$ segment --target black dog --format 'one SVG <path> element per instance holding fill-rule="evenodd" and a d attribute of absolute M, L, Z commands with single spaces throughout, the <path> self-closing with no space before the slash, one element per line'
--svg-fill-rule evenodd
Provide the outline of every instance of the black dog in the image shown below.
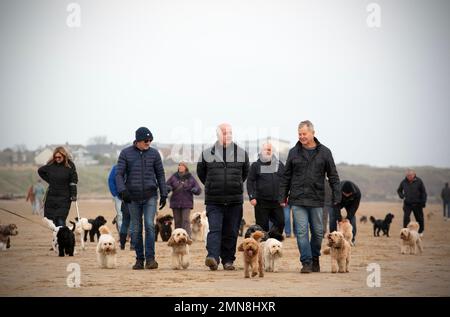
<path fill-rule="evenodd" d="M 258 231 L 262 231 L 264 234 L 260 241 L 262 242 L 268 240 L 266 239 L 272 238 L 276 239 L 279 241 L 283 241 L 284 239 L 283 235 L 276 231 L 274 227 L 273 227 L 267 232 L 260 226 L 256 224 L 249 226 L 244 236 L 245 238 L 249 238 L 253 232 Z"/>
<path fill-rule="evenodd" d="M 75 224 L 71 230 L 66 226 L 61 227 L 58 231 L 57 234 L 57 238 L 59 254 L 60 257 L 64 257 L 66 255 L 73 256 L 74 254 L 75 242 L 75 234 L 74 236 Z"/>
<path fill-rule="evenodd" d="M 380 236 L 379 234 L 381 230 L 383 231 L 383 235 L 385 235 L 389 238 L 389 234 L 390 224 L 391 224 L 394 217 L 394 215 L 390 213 L 388 213 L 383 221 L 379 219 L 377 220 L 372 216 L 371 215 L 370 220 L 373 224 L 374 236 Z"/>
<path fill-rule="evenodd" d="M 244 218 L 242 218 L 240 225 L 239 231 L 239 235 L 241 238 L 244 234 L 244 227 L 246 223 Z"/>
<path fill-rule="evenodd" d="M 169 215 L 164 215 L 166 216 L 157 217 L 155 225 L 155 241 L 158 241 L 158 234 L 160 234 L 163 241 L 167 242 L 170 238 L 172 233 L 172 228 L 173 216 Z"/>
<path fill-rule="evenodd" d="M 367 216 L 362 216 L 360 219 L 360 223 L 365 223 L 363 224 L 367 223 Z"/>
<path fill-rule="evenodd" d="M 107 221 L 103 216 L 99 216 L 94 219 L 88 219 L 88 222 L 92 225 L 92 229 L 88 231 L 85 231 L 84 238 L 85 243 L 87 240 L 87 234 L 89 233 L 90 238 L 90 242 L 95 242 L 95 240 L 94 238 L 96 234 L 97 238 L 97 242 L 100 236 L 99 228 L 107 223 Z"/>

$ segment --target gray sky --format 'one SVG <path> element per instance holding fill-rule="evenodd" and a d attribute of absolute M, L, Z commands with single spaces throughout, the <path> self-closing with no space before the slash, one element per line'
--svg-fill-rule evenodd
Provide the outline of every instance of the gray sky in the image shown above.
<path fill-rule="evenodd" d="M 70 28 L 66 25 L 68 1 L 44 1 L 0 0 L 0 149 L 22 143 L 31 149 L 41 145 L 59 143 L 86 143 L 91 136 L 104 135 L 112 142 L 124 143 L 133 139 L 136 128 L 143 125 L 151 129 L 157 142 L 213 142 L 213 128 L 224 120 L 235 127 L 235 138 L 265 137 L 264 127 L 294 143 L 297 139 L 297 124 L 307 118 L 315 124 L 317 138 L 332 150 L 336 161 L 381 166 L 432 165 L 450 167 L 450 36 L 449 1 L 278 0 L 131 1 L 76 1 L 81 7 L 81 28 Z M 376 1 L 381 7 L 381 28 L 368 28 L 366 5 Z"/>

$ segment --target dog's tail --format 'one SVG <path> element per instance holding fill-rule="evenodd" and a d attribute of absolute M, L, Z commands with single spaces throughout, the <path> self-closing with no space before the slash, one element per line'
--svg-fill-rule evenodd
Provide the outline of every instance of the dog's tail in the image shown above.
<path fill-rule="evenodd" d="M 105 225 L 104 225 L 99 228 L 99 232 L 102 234 L 110 234 L 110 232 L 109 228 Z"/>
<path fill-rule="evenodd" d="M 376 219 L 372 216 L 370 216 L 370 221 L 373 223 L 375 223 Z"/>
<path fill-rule="evenodd" d="M 264 233 L 261 231 L 255 231 L 255 232 L 251 234 L 251 237 L 257 241 L 260 242 L 261 238 L 265 237 L 264 236 Z"/>
<path fill-rule="evenodd" d="M 76 223 L 72 221 L 69 221 L 70 225 L 71 223 L 72 225 L 71 231 L 74 231 L 76 227 Z"/>

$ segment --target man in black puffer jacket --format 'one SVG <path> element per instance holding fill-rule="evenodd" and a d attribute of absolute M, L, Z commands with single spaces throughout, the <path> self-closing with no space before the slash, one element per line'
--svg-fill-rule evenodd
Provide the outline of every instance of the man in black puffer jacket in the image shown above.
<path fill-rule="evenodd" d="M 333 205 L 339 204 L 341 196 L 339 190 L 339 178 L 332 155 L 331 151 L 319 142 L 314 136 L 314 125 L 309 121 L 302 121 L 298 127 L 299 141 L 289 152 L 284 174 L 280 186 L 280 202 L 284 207 L 287 197 L 292 208 L 295 232 L 299 249 L 301 255 L 300 260 L 302 264 L 301 273 L 319 272 L 320 268 L 319 259 L 323 234 L 323 211 L 325 191 L 324 186 L 325 177 L 328 177 L 330 185 L 332 189 L 332 201 Z M 309 229 L 311 229 L 311 241 L 309 238 Z"/>
<path fill-rule="evenodd" d="M 272 154 L 272 146 L 269 142 L 262 146 L 262 150 L 258 160 L 251 165 L 247 183 L 247 189 L 251 205 L 255 207 L 255 220 L 256 224 L 261 226 L 272 237 L 280 240 L 282 236 L 284 228 L 284 212 L 278 201 L 279 197 L 279 187 L 280 179 L 284 172 L 284 164 L 278 160 L 276 156 Z M 269 220 L 272 222 L 273 226 L 269 229 Z"/>
<path fill-rule="evenodd" d="M 165 206 L 168 193 L 167 192 L 164 170 L 160 154 L 156 149 L 150 147 L 153 137 L 149 129 L 142 127 L 136 131 L 136 139 L 133 145 L 126 148 L 120 153 L 116 170 L 116 182 L 117 190 L 121 199 L 126 203 L 130 214 L 130 231 L 136 254 L 136 263 L 132 269 L 143 269 L 145 260 L 145 268 L 150 269 L 155 269 L 159 266 L 155 259 L 155 236 L 154 219 L 156 212 L 156 208 L 158 192 L 158 187 L 160 192 L 160 210 Z M 142 229 L 142 217 L 144 217 L 145 229 L 145 257 L 144 252 Z"/>
<path fill-rule="evenodd" d="M 207 256 L 204 264 L 212 270 L 217 270 L 220 259 L 225 270 L 235 270 L 234 264 L 237 240 L 240 225 L 243 213 L 243 184 L 247 177 L 249 169 L 249 163 L 248 154 L 241 148 L 232 142 L 232 132 L 230 124 L 221 124 L 217 130 L 217 134 L 218 140 L 214 146 L 203 151 L 197 165 L 197 173 L 200 180 L 205 186 L 205 201 L 206 209 L 209 225 L 209 232 L 207 238 Z"/>
<path fill-rule="evenodd" d="M 403 208 L 404 212 L 404 216 L 403 223 L 405 229 L 410 221 L 411 212 L 413 212 L 416 220 L 419 224 L 419 233 L 422 234 L 424 230 L 424 223 L 423 208 L 425 208 L 426 203 L 427 199 L 427 195 L 425 187 L 422 180 L 416 176 L 415 171 L 411 170 L 407 170 L 406 177 L 402 181 L 398 187 L 397 192 L 400 198 L 404 200 Z"/>

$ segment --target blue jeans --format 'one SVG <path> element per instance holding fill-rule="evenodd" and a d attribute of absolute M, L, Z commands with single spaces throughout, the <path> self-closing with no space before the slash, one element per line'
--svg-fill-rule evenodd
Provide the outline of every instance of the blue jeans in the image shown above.
<path fill-rule="evenodd" d="M 338 221 L 337 217 L 337 213 L 334 207 L 325 207 L 328 209 L 329 213 L 329 227 L 330 233 L 334 231 L 337 231 L 337 221 Z M 357 231 L 356 224 L 356 215 L 349 219 L 353 229 L 352 231 L 353 235 L 353 237 L 352 241 L 354 244 Z"/>
<path fill-rule="evenodd" d="M 243 208 L 242 204 L 236 204 L 232 205 L 207 205 L 206 209 L 209 225 L 209 232 L 207 236 L 207 243 L 206 247 L 207 251 L 207 257 L 211 257 L 215 259 L 219 265 L 221 259 L 222 263 L 233 263 L 235 259 L 236 247 L 239 229 L 243 213 Z"/>
<path fill-rule="evenodd" d="M 292 206 L 293 219 L 294 225 L 294 231 L 297 239 L 297 243 L 300 254 L 300 260 L 302 264 L 307 264 L 312 263 L 312 257 L 319 257 L 320 255 L 321 245 L 323 237 L 323 227 L 322 223 L 323 219 L 323 211 L 321 207 Z M 311 229 L 311 239 L 309 239 L 309 229 Z"/>
<path fill-rule="evenodd" d="M 289 236 L 291 235 L 291 206 L 287 205 L 283 208 L 284 214 L 285 223 L 284 230 L 286 235 Z"/>
<path fill-rule="evenodd" d="M 443 205 L 444 214 L 444 218 L 450 218 L 450 203 L 448 202 L 444 202 Z"/>
<path fill-rule="evenodd" d="M 155 239 L 154 220 L 157 209 L 156 205 L 157 201 L 157 197 L 153 197 L 148 200 L 142 201 L 133 201 L 128 204 L 130 215 L 130 225 L 131 239 L 135 248 L 136 256 L 136 260 L 153 260 L 155 257 Z M 145 237 L 145 256 L 144 256 L 143 233 L 143 219 L 144 217 Z"/>
<path fill-rule="evenodd" d="M 120 234 L 127 234 L 129 233 L 130 223 L 130 213 L 127 204 L 124 203 L 124 207 L 123 209 L 121 208 L 122 219 L 122 223 L 120 227 Z"/>

